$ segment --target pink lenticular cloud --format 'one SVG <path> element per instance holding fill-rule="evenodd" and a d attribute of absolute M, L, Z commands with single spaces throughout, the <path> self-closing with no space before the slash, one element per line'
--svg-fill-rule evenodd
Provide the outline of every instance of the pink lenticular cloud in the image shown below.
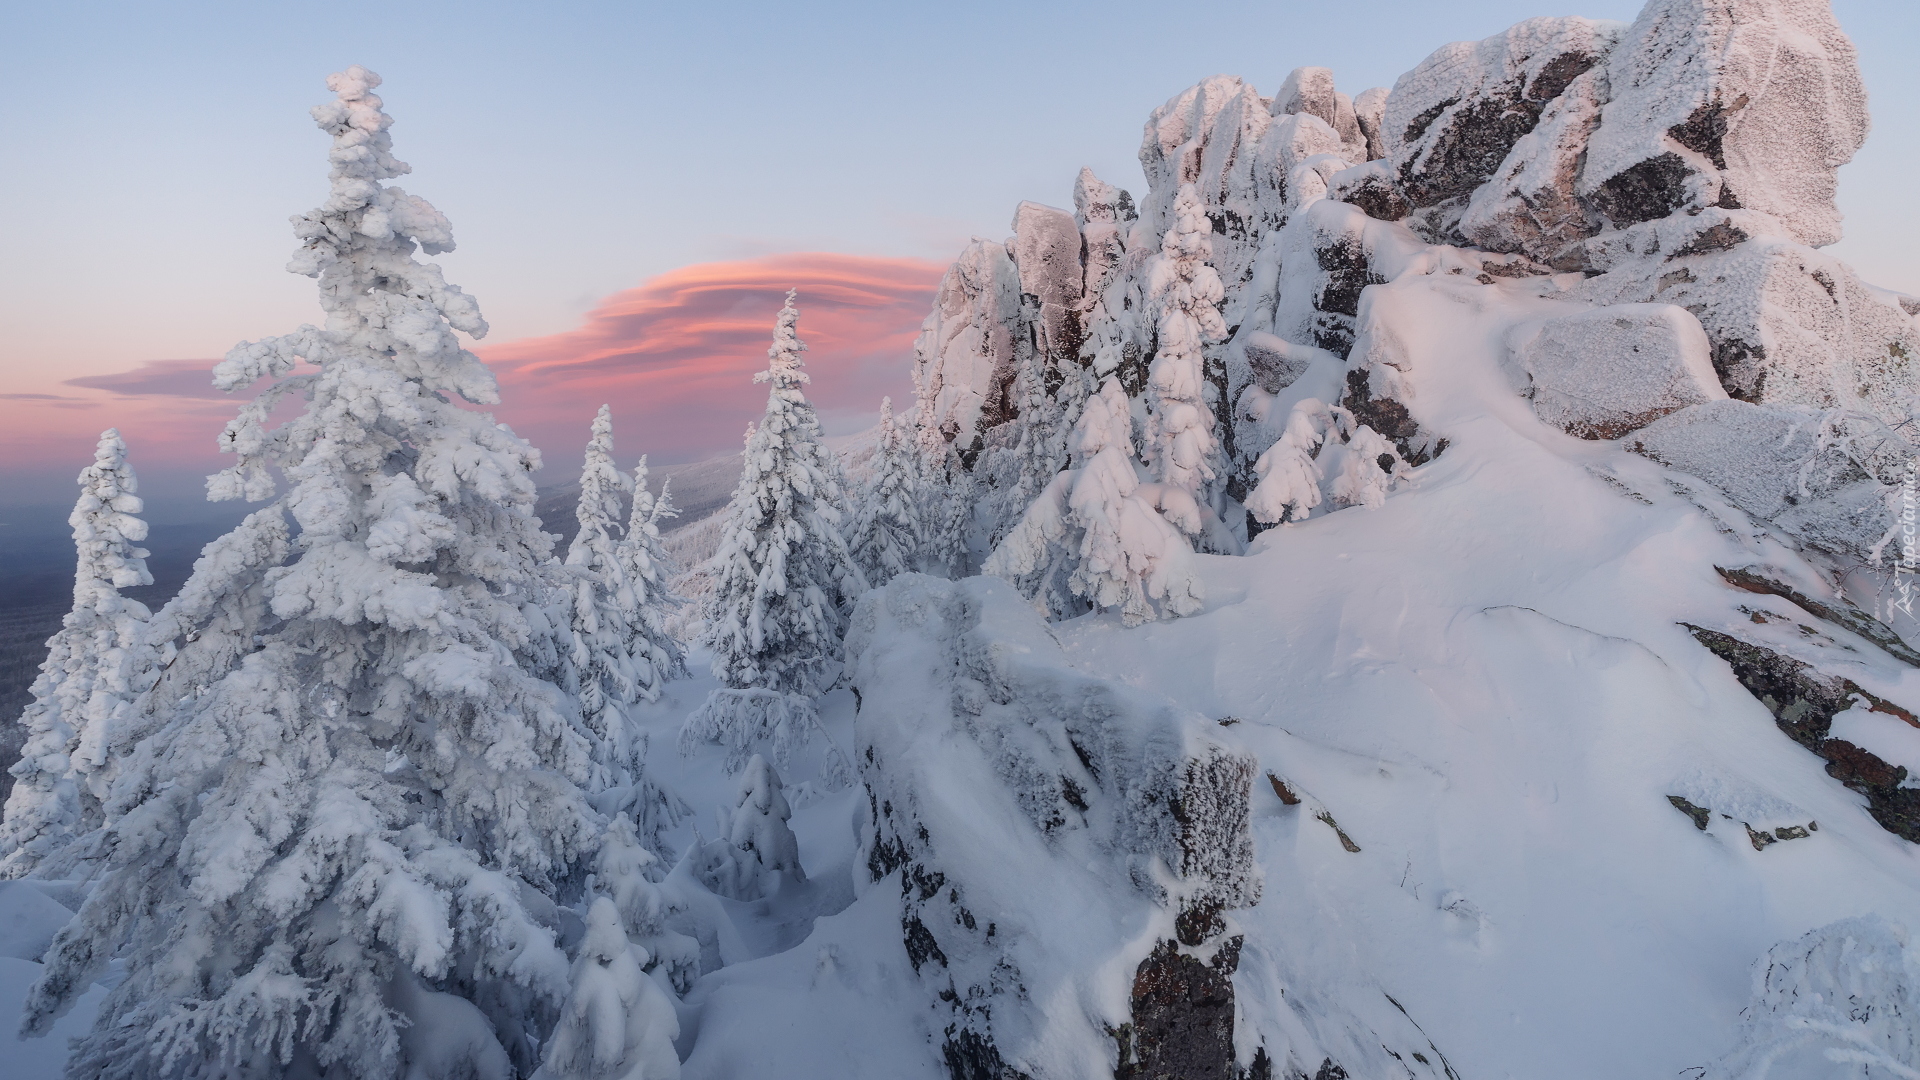
<path fill-rule="evenodd" d="M 797 289 L 801 336 L 809 343 L 810 397 L 829 420 L 874 414 L 883 393 L 901 402 L 911 396 L 910 346 L 929 307 L 942 267 L 920 260 L 805 253 L 685 267 L 606 298 L 573 331 L 477 349 L 503 382 L 500 417 L 560 460 L 569 460 L 599 403 L 610 402 L 615 409 L 617 438 L 623 453 L 651 452 L 663 460 L 684 460 L 733 450 L 747 422 L 762 412 L 766 393 L 750 380 L 764 365 L 774 319 L 788 288 Z"/>
<path fill-rule="evenodd" d="M 816 253 L 799 253 L 684 267 L 605 298 L 574 331 L 475 347 L 500 378 L 502 403 L 494 414 L 544 451 L 549 467 L 538 478 L 543 485 L 564 482 L 577 463 L 593 413 L 603 401 L 614 405 L 617 445 L 624 461 L 646 452 L 658 463 L 693 460 L 735 450 L 746 423 L 763 412 L 766 391 L 750 380 L 763 367 L 776 313 L 788 288 L 797 289 L 813 399 L 831 429 L 863 427 L 884 393 L 902 405 L 911 398 L 911 344 L 929 308 L 942 266 L 919 260 Z M 214 441 L 247 390 L 232 398 L 211 387 L 210 359 L 149 361 L 127 372 L 69 379 L 54 393 L 0 394 L 0 404 L 14 421 L 0 427 L 0 485 L 17 499 L 65 498 L 66 486 L 88 460 L 101 428 L 120 428 L 142 480 L 169 480 L 169 491 L 191 491 L 201 476 L 227 464 Z"/>

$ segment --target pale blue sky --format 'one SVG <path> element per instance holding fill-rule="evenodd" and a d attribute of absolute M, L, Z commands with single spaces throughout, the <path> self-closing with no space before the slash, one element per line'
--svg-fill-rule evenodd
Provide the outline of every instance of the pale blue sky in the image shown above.
<path fill-rule="evenodd" d="M 275 3 L 10 3 L 0 6 L 0 57 L 13 87 L 0 141 L 0 197 L 11 210 L 0 267 L 0 385 L 124 369 L 145 359 L 218 355 L 239 338 L 282 332 L 314 316 L 311 283 L 279 272 L 292 243 L 284 221 L 322 193 L 324 139 L 305 118 L 327 73 L 357 61 L 382 73 L 400 155 L 417 168 L 406 184 L 452 216 L 462 249 L 444 260 L 451 277 L 478 296 L 500 339 L 565 330 L 597 298 L 684 263 L 779 251 L 819 250 L 946 259 L 972 234 L 1002 236 L 1018 199 L 1064 203 L 1081 164 L 1137 189 L 1139 127 L 1154 105 L 1210 73 L 1239 73 L 1269 94 L 1295 65 L 1329 65 L 1348 92 L 1386 84 L 1443 42 L 1487 36 L 1528 15 L 1569 13 L 1630 19 L 1634 0 L 1315 3 L 978 2 L 961 4 Z M 1920 239 L 1920 82 L 1910 58 L 1920 39 L 1920 5 L 1910 0 L 1839 0 L 1835 10 L 1858 43 L 1874 107 L 1875 133 L 1841 185 L 1850 236 L 1840 249 L 1874 281 L 1920 292 L 1913 247 Z"/>

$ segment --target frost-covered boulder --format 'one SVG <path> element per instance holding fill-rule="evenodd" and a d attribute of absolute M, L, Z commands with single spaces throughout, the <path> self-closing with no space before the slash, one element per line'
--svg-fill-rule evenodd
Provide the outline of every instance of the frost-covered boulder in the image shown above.
<path fill-rule="evenodd" d="M 1469 195 L 1495 174 L 1518 142 L 1538 125 L 1547 104 L 1567 90 L 1574 80 L 1603 60 L 1625 27 L 1618 23 L 1574 17 L 1542 17 L 1527 20 L 1480 42 L 1457 42 L 1440 48 L 1397 81 L 1385 109 L 1382 127 L 1395 173 L 1414 207 L 1425 208 Z"/>
<path fill-rule="evenodd" d="M 1277 394 L 1296 380 L 1315 360 L 1328 355 L 1324 350 L 1298 345 L 1268 333 L 1256 331 L 1248 335 L 1242 346 L 1255 383 L 1266 394 Z"/>
<path fill-rule="evenodd" d="M 1080 334 L 1076 313 L 1084 286 L 1081 231 L 1073 213 L 1033 202 L 1021 202 L 1014 216 L 1011 250 L 1022 292 L 1035 298 L 1038 306 L 1034 346 L 1042 355 L 1071 357 L 1077 355 Z"/>
<path fill-rule="evenodd" d="M 1580 438 L 1616 439 L 1678 409 L 1726 397 L 1713 374 L 1708 341 L 1697 320 L 1683 309 L 1669 305 L 1644 304 L 1599 308 L 1520 325 L 1508 336 L 1509 362 L 1540 419 Z"/>
<path fill-rule="evenodd" d="M 1338 172 L 1327 180 L 1326 198 L 1357 206 L 1370 217 L 1385 221 L 1397 221 L 1408 217 L 1413 208 L 1393 180 L 1391 168 L 1385 160 L 1375 160 Z"/>
<path fill-rule="evenodd" d="M 1719 400 L 1681 409 L 1637 431 L 1627 443 L 1629 449 L 1712 484 L 1743 512 L 1774 523 L 1805 542 L 1828 551 L 1864 560 L 1881 547 L 1893 522 L 1886 499 L 1888 490 L 1896 490 L 1914 448 L 1907 440 L 1868 418 L 1832 418 L 1810 410 Z"/>
<path fill-rule="evenodd" d="M 1836 172 L 1864 142 L 1868 127 L 1866 100 L 1854 49 L 1823 0 L 1653 0 L 1642 11 L 1607 62 L 1611 94 L 1590 145 L 1579 188 L 1614 222 L 1625 225 L 1712 206 L 1755 209 L 1775 216 L 1794 239 L 1817 248 L 1840 237 L 1840 216 L 1834 201 Z"/>
<path fill-rule="evenodd" d="M 1474 190 L 1458 230 L 1475 244 L 1495 251 L 1519 252 L 1562 269 L 1581 269 L 1581 250 L 1574 246 L 1598 230 L 1601 222 L 1575 191 L 1588 141 L 1599 122 L 1606 86 L 1604 69 L 1593 68 L 1576 77 L 1561 94 L 1546 105 L 1536 126 L 1517 141 L 1491 177 Z"/>
<path fill-rule="evenodd" d="M 1776 220 L 1753 212 L 1712 209 L 1693 216 L 1679 215 L 1598 238 L 1587 246 L 1609 271 L 1572 289 L 1574 297 L 1605 303 L 1644 301 L 1678 304 L 1696 313 L 1713 344 L 1713 363 L 1730 396 L 1757 403 L 1861 410 L 1895 426 L 1907 422 L 1920 381 L 1920 327 L 1894 296 L 1866 285 L 1845 263 L 1780 236 Z"/>
<path fill-rule="evenodd" d="M 1150 191 L 1141 204 L 1141 223 L 1147 234 L 1128 246 L 1139 248 L 1157 247 L 1162 232 L 1171 224 L 1173 201 L 1181 185 L 1193 183 L 1214 226 L 1208 259 L 1231 291 L 1248 277 L 1255 257 L 1257 202 L 1254 149 L 1273 122 L 1267 101 L 1251 86 L 1235 76 L 1214 76 L 1170 99 L 1151 114 L 1145 126 L 1139 157 Z"/>
<path fill-rule="evenodd" d="M 1351 160 L 1367 160 L 1368 138 L 1359 120 L 1353 99 L 1337 91 L 1333 71 L 1323 67 L 1302 67 L 1290 73 L 1272 99 L 1271 112 L 1276 118 L 1296 114 L 1308 114 L 1318 117 L 1336 132 L 1341 141 L 1341 153 Z"/>
<path fill-rule="evenodd" d="M 1384 135 L 1384 115 L 1390 92 L 1388 88 L 1374 87 L 1362 92 L 1353 99 L 1356 121 L 1366 139 L 1366 161 L 1385 159 L 1387 153 Z"/>
<path fill-rule="evenodd" d="M 1253 170 L 1261 231 L 1269 233 L 1281 227 L 1301 205 L 1325 191 L 1324 177 L 1336 169 L 1300 171 L 1307 162 L 1341 163 L 1340 168 L 1347 167 L 1340 136 L 1330 124 L 1310 113 L 1295 113 L 1276 119 L 1255 148 Z"/>
<path fill-rule="evenodd" d="M 1079 226 L 1084 252 L 1082 287 L 1080 293 L 1083 306 L 1092 307 L 1106 289 L 1119 269 L 1126 247 L 1126 232 L 1138 217 L 1130 194 L 1124 190 L 1100 180 L 1090 169 L 1083 168 L 1076 179 L 1074 190 L 1075 219 Z"/>

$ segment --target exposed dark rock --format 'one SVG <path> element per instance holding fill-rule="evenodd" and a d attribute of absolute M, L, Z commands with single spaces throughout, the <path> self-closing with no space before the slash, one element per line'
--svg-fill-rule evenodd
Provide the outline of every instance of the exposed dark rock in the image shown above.
<path fill-rule="evenodd" d="M 1320 311 L 1337 313 L 1351 317 L 1357 316 L 1360 294 L 1369 285 L 1385 283 L 1386 279 L 1373 271 L 1365 251 L 1358 238 L 1349 235 L 1339 237 L 1333 243 L 1316 247 L 1314 252 L 1317 265 L 1325 273 L 1322 282 L 1315 294 L 1313 306 Z"/>
<path fill-rule="evenodd" d="M 1438 50 L 1400 80 L 1386 104 L 1383 126 L 1389 135 L 1399 136 L 1391 158 L 1397 179 L 1413 207 L 1427 207 L 1467 196 L 1498 172 L 1517 142 L 1537 126 L 1548 103 L 1561 95 L 1574 80 L 1600 62 L 1615 42 L 1615 28 L 1585 19 L 1531 19 L 1481 42 L 1456 43 Z"/>
<path fill-rule="evenodd" d="M 927 927 L 918 917 L 909 915 L 902 920 L 904 944 L 910 961 L 917 973 L 929 960 L 943 967 L 947 965 L 947 957 Z"/>
<path fill-rule="evenodd" d="M 1241 938 L 1234 937 L 1217 945 L 1210 963 L 1182 950 L 1174 941 L 1162 941 L 1137 970 L 1132 992 L 1132 1023 L 1115 1076 L 1117 1080 L 1238 1080 L 1233 1037 L 1234 1002 L 1231 976 L 1237 968 Z"/>
<path fill-rule="evenodd" d="M 1288 784 L 1273 773 L 1269 772 L 1267 777 L 1275 793 L 1285 805 L 1298 805 L 1301 801 L 1300 797 Z"/>
<path fill-rule="evenodd" d="M 1369 373 L 1362 367 L 1348 370 L 1346 375 L 1347 389 L 1341 404 L 1351 412 L 1358 421 L 1394 442 L 1401 457 L 1409 466 L 1419 466 L 1438 457 L 1447 445 L 1445 438 L 1430 443 L 1404 405 L 1394 398 L 1376 397 L 1371 394 Z"/>
<path fill-rule="evenodd" d="M 1688 181 L 1693 171 L 1678 154 L 1668 153 L 1646 159 L 1604 181 L 1591 196 L 1596 207 L 1616 224 L 1629 225 L 1666 217 L 1685 207 L 1691 198 Z"/>
<path fill-rule="evenodd" d="M 1357 207 L 1375 220 L 1396 221 L 1406 218 L 1413 210 L 1412 204 L 1387 176 L 1377 172 L 1369 172 L 1351 183 L 1330 191 L 1328 196 Z"/>
<path fill-rule="evenodd" d="M 1920 666 L 1920 653 L 1908 646 L 1887 626 L 1856 607 L 1843 597 L 1831 603 L 1816 600 L 1762 573 L 1755 567 L 1729 568 L 1715 566 L 1716 571 L 1731 585 L 1748 592 L 1786 599 L 1816 617 L 1838 625 L 1872 642 L 1890 655 L 1910 665 Z M 1920 726 L 1920 720 L 1911 713 L 1889 703 L 1888 707 L 1916 726 Z"/>
<path fill-rule="evenodd" d="M 1675 258 L 1727 250 L 1750 239 L 1749 234 L 1732 221 L 1722 220 L 1704 230 L 1682 247 L 1673 253 Z"/>
<path fill-rule="evenodd" d="M 1027 1075 L 1006 1064 L 994 1044 L 972 1030 L 963 1028 L 948 1028 L 942 1049 L 950 1080 L 1028 1080 Z"/>
<path fill-rule="evenodd" d="M 1920 789 L 1900 787 L 1908 774 L 1905 766 L 1895 766 L 1847 741 L 1828 737 L 1834 716 L 1852 707 L 1855 697 L 1863 699 L 1875 710 L 1906 717 L 1912 713 L 1861 689 L 1849 680 L 1821 675 L 1807 664 L 1715 631 L 1685 624 L 1696 639 L 1729 663 L 1737 680 L 1772 713 L 1783 732 L 1827 761 L 1827 773 L 1868 798 L 1868 811 L 1883 828 L 1911 842 L 1920 843 Z"/>
<path fill-rule="evenodd" d="M 1446 130 L 1434 138 L 1420 168 L 1404 167 L 1400 177 L 1411 205 L 1430 206 L 1447 199 L 1468 195 L 1495 172 L 1517 141 L 1537 126 L 1543 103 L 1516 95 L 1484 98 L 1466 105 L 1454 113 Z"/>
<path fill-rule="evenodd" d="M 1696 805 L 1681 796 L 1669 795 L 1668 800 L 1672 805 L 1692 819 L 1697 828 L 1702 831 L 1706 830 L 1710 821 L 1711 814 L 1708 808 Z"/>

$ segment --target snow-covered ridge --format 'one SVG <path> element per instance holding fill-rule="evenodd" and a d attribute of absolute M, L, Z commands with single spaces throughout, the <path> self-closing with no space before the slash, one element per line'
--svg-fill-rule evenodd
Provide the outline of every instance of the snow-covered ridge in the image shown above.
<path fill-rule="evenodd" d="M 1756 1075 L 1775 1052 L 1877 1078 L 1920 1070 L 1904 1024 L 1862 1017 L 1912 1016 L 1912 914 L 1920 909 L 1920 680 L 1906 595 L 1915 560 L 1900 514 L 1920 452 L 1920 300 L 1875 288 L 1817 248 L 1839 238 L 1834 179 L 1868 128 L 1854 52 L 1824 2 L 1653 0 L 1632 23 L 1533 18 L 1485 41 L 1445 45 L 1389 89 L 1343 95 L 1326 69 L 1299 69 L 1271 96 L 1223 75 L 1175 95 L 1146 121 L 1140 154 L 1150 189 L 1127 194 L 1083 171 L 1074 188 L 1080 259 L 1061 259 L 1067 211 L 1021 204 L 1007 242 L 975 241 L 946 276 L 915 352 L 926 475 L 942 479 L 970 560 L 1019 590 L 898 581 L 864 603 L 848 648 L 858 684 L 873 873 L 901 890 L 903 941 L 924 984 L 949 1076 Z M 1255 765 L 1250 821 L 1257 892 L 1224 916 L 1231 962 L 1204 935 L 1188 938 L 1048 817 L 982 829 L 1028 885 L 1012 897 L 961 822 L 1051 798 L 1063 822 L 1103 813 L 1074 719 L 1109 694 L 1166 703 L 1169 748 L 1200 739 Z M 1858 996 L 1852 1011 L 1803 1011 L 1781 980 L 1764 981 L 1741 1029 L 1747 966 L 1804 934 L 1808 979 Z M 1125 931 L 1096 944 L 1079 924 L 987 942 L 973 924 L 1062 908 Z M 1072 1004 L 1055 996 L 1051 937 L 1086 943 Z M 943 770 L 979 756 L 978 779 L 951 795 Z M 987 763 L 1030 738 L 1051 746 L 998 768 Z M 1196 250 L 1218 287 L 1182 264 Z M 1170 955 L 1201 965 L 1172 977 Z"/>
<path fill-rule="evenodd" d="M 739 456 L 681 469 L 693 520 L 680 530 L 646 466 L 616 468 L 611 410 L 593 416 L 580 484 L 541 504 L 530 445 L 448 399 L 492 400 L 493 380 L 455 335 L 486 332 L 474 303 L 416 256 L 452 247 L 446 219 L 403 191 L 373 73 L 343 71 L 314 117 L 333 142 L 329 202 L 300 219 L 294 271 L 319 277 L 327 325 L 236 348 L 216 377 L 305 403 L 287 424 L 243 405 L 215 493 L 271 501 L 208 550 L 178 598 L 150 616 L 117 592 L 143 576 L 132 474 L 111 431 L 81 485 L 76 607 L 28 717 L 34 744 L 1 831 L 0 994 L 20 998 L 38 1056 L 78 1077 L 387 1077 L 452 1080 L 866 1076 L 958 1080 L 1296 1080 L 1919 1075 L 1920 657 L 1912 636 L 1916 309 L 1828 257 L 1833 172 L 1865 135 L 1851 51 L 1822 0 L 1656 0 L 1631 24 L 1548 17 L 1440 50 L 1393 86 L 1345 95 L 1326 68 L 1298 69 L 1269 98 L 1238 77 L 1207 78 L 1147 118 L 1139 198 L 1081 172 L 1072 211 L 1021 203 L 1009 242 L 974 242 L 949 272 L 916 350 L 917 408 L 832 447 L 807 399 L 800 297 L 774 318 L 764 411 Z M 563 557 L 547 528 L 577 522 Z"/>

